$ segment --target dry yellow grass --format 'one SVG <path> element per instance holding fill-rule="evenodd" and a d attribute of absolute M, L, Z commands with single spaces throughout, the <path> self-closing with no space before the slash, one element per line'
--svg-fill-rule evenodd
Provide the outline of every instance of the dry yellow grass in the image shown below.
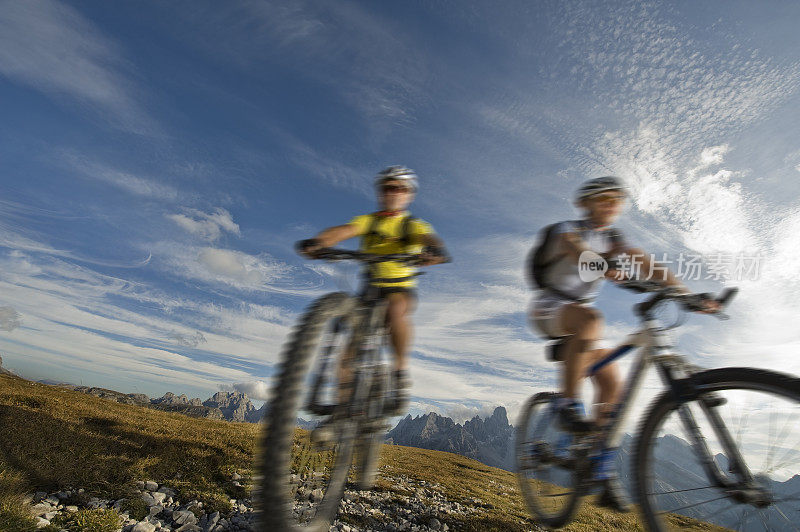
<path fill-rule="evenodd" d="M 229 482 L 233 472 L 245 472 L 250 469 L 255 446 L 257 429 L 256 425 L 193 418 L 139 406 L 120 404 L 70 390 L 0 375 L 0 463 L 4 468 L 21 474 L 34 489 L 47 491 L 80 486 L 92 494 L 123 497 L 134 485 L 134 481 L 150 479 L 173 486 L 188 496 L 197 495 L 221 500 L 225 495 L 236 498 L 244 494 Z"/>

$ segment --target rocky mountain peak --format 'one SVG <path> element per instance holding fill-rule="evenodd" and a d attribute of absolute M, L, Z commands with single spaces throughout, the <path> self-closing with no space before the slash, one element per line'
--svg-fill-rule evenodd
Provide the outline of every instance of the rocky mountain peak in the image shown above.
<path fill-rule="evenodd" d="M 507 413 L 504 407 L 499 407 L 494 410 L 492 415 L 484 420 L 477 416 L 461 425 L 449 418 L 433 412 L 413 418 L 410 414 L 400 421 L 397 426 L 388 433 L 387 441 L 396 444 L 451 452 L 473 458 L 489 465 L 510 469 L 514 463 L 511 451 L 513 428 L 508 424 Z"/>
<path fill-rule="evenodd" d="M 15 375 L 13 372 L 7 369 L 2 367 L 2 356 L 0 356 L 0 374 Z"/>
<path fill-rule="evenodd" d="M 236 391 L 230 392 L 220 391 L 204 402 L 203 406 L 220 409 L 227 420 L 244 422 L 245 421 L 252 421 L 258 411 L 254 406 L 245 393 Z"/>

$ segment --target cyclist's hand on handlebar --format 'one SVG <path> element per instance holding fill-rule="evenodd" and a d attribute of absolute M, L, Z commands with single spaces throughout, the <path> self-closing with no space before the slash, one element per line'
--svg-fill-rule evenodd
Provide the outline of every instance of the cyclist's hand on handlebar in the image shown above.
<path fill-rule="evenodd" d="M 320 243 L 318 239 L 313 238 L 299 241 L 295 244 L 295 249 L 299 254 L 311 259 L 316 259 L 318 252 L 324 249 Z"/>
<path fill-rule="evenodd" d="M 715 314 L 722 312 L 724 305 L 716 299 L 714 299 L 712 294 L 704 293 L 693 294 L 691 293 L 685 293 L 684 306 L 688 311 L 704 314 Z"/>
<path fill-rule="evenodd" d="M 429 266 L 443 263 L 450 262 L 450 258 L 446 251 L 441 247 L 429 245 L 423 249 L 419 256 L 418 265 L 421 266 Z"/>
<path fill-rule="evenodd" d="M 717 300 L 709 298 L 705 298 L 701 303 L 702 308 L 695 311 L 696 312 L 706 314 L 713 314 L 722 311 L 722 306 Z"/>
<path fill-rule="evenodd" d="M 418 266 L 429 266 L 444 263 L 449 261 L 447 257 L 444 256 L 427 249 L 424 249 L 421 254 L 420 252 Z"/>

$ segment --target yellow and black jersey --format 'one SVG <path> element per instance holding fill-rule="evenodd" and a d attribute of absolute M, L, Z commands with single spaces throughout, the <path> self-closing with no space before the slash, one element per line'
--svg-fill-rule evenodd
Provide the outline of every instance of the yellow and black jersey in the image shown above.
<path fill-rule="evenodd" d="M 356 216 L 348 224 L 356 228 L 361 239 L 361 251 L 376 254 L 414 253 L 421 253 L 423 246 L 420 236 L 434 233 L 432 226 L 425 221 L 412 217 L 408 211 L 389 214 L 377 213 Z M 416 268 L 395 262 L 386 262 L 375 264 L 370 266 L 369 274 L 372 279 L 380 280 L 372 283 L 377 286 L 386 287 L 412 288 L 416 286 L 416 279 L 414 275 Z"/>

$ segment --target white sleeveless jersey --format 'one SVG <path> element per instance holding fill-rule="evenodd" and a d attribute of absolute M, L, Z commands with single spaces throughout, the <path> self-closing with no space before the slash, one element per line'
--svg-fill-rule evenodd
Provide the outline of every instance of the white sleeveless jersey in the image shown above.
<path fill-rule="evenodd" d="M 553 309 L 565 303 L 575 302 L 564 296 L 567 295 L 586 304 L 591 304 L 600 291 L 604 278 L 600 278 L 590 282 L 583 281 L 580 277 L 577 260 L 569 255 L 565 255 L 563 250 L 555 245 L 545 251 L 544 263 L 555 262 L 549 265 L 545 274 L 546 285 L 555 288 L 558 293 L 545 287 L 541 292 L 535 304 L 536 309 L 545 312 L 549 309 Z M 602 255 L 612 250 L 615 244 L 619 245 L 620 241 L 619 233 L 606 228 L 599 230 L 592 229 L 588 224 L 582 221 L 566 221 L 558 224 L 554 234 L 577 233 L 588 249 Z"/>

